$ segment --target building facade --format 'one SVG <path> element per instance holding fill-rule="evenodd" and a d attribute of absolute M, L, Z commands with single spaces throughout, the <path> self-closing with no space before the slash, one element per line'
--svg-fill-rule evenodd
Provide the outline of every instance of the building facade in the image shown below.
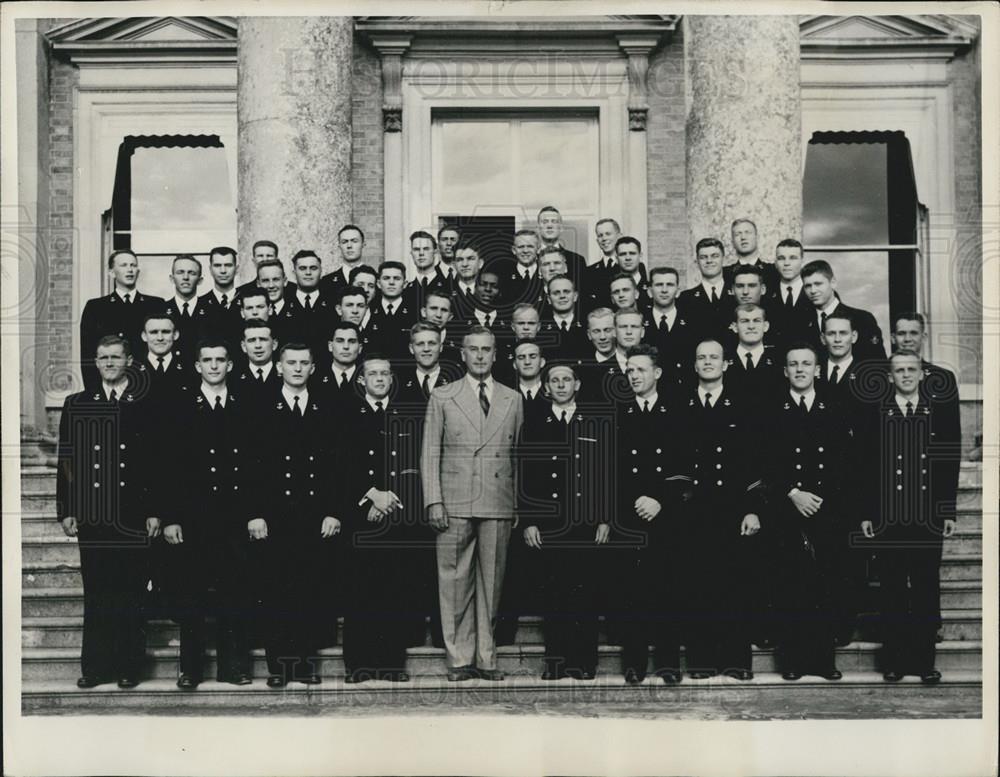
<path fill-rule="evenodd" d="M 130 247 L 141 259 L 140 291 L 167 296 L 169 259 L 178 252 L 206 255 L 210 245 L 233 244 L 247 258 L 254 239 L 274 239 L 286 260 L 297 248 L 315 248 L 328 272 L 337 263 L 336 232 L 345 223 L 359 224 L 367 234 L 365 260 L 408 259 L 408 234 L 450 223 L 502 238 L 533 222 L 540 206 L 553 204 L 563 212 L 569 248 L 593 257 L 595 220 L 609 216 L 642 242 L 647 263 L 678 267 L 684 287 L 697 282 L 693 246 L 700 237 L 715 236 L 730 244 L 729 225 L 738 216 L 755 220 L 764 256 L 785 236 L 803 240 L 808 258 L 828 258 L 836 269 L 845 302 L 873 310 L 885 330 L 891 313 L 916 309 L 931 322 L 926 357 L 956 372 L 962 392 L 966 455 L 972 455 L 981 429 L 982 301 L 981 81 L 978 16 L 679 17 L 646 15 L 483 19 L 440 17 L 159 17 L 19 20 L 17 26 L 20 292 L 22 421 L 25 430 L 51 429 L 51 413 L 80 385 L 78 323 L 85 300 L 110 291 L 105 261 L 111 249 Z M 253 265 L 242 260 L 240 281 L 249 278 Z"/>

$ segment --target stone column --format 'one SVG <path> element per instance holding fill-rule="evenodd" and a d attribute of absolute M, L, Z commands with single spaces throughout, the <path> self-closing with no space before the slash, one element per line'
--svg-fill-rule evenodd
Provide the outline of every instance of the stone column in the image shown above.
<path fill-rule="evenodd" d="M 287 261 L 296 250 L 310 247 L 323 258 L 323 272 L 329 272 L 339 260 L 336 244 L 337 229 L 352 220 L 351 158 L 352 146 L 352 118 L 353 20 L 349 17 L 240 17 L 239 25 L 238 66 L 239 226 L 240 281 L 252 279 L 251 246 L 256 239 L 271 239 L 279 245 L 280 256 Z"/>
<path fill-rule="evenodd" d="M 686 16 L 684 36 L 687 60 L 689 105 L 686 136 L 687 150 L 686 181 L 690 258 L 694 260 L 694 244 L 704 236 L 720 237 L 731 251 L 730 223 L 745 215 L 757 223 L 760 252 L 766 258 L 772 258 L 776 242 L 786 237 L 801 238 L 802 201 L 799 18 L 790 16 Z"/>

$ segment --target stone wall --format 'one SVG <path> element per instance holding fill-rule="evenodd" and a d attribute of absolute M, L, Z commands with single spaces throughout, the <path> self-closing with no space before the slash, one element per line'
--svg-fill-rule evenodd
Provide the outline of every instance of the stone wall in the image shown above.
<path fill-rule="evenodd" d="M 354 47 L 353 104 L 353 143 L 351 176 L 353 189 L 353 222 L 364 230 L 366 237 L 365 260 L 377 264 L 385 258 L 399 259 L 403 257 L 384 257 L 384 214 L 383 205 L 384 161 L 383 152 L 381 67 L 379 57 L 369 46 L 355 39 Z M 339 257 L 335 250 L 332 255 Z"/>
<path fill-rule="evenodd" d="M 685 199 L 685 128 L 684 49 L 682 31 L 679 26 L 669 43 L 656 50 L 650 58 L 649 79 L 649 110 L 647 128 L 648 236 L 644 254 L 649 266 L 667 265 L 676 267 L 681 273 L 681 285 L 685 286 L 685 273 L 691 265 L 687 244 L 688 230 Z"/>

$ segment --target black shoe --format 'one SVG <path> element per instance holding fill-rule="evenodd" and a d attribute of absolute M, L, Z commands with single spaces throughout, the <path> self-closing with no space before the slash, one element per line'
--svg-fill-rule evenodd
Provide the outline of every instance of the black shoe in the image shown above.
<path fill-rule="evenodd" d="M 317 685 L 321 683 L 321 678 L 318 674 L 312 673 L 304 675 L 295 678 L 298 682 L 309 685 Z"/>
<path fill-rule="evenodd" d="M 232 676 L 226 681 L 231 684 L 243 686 L 252 684 L 253 680 L 252 675 L 245 673 L 239 673 Z"/>
<path fill-rule="evenodd" d="M 902 673 L 898 672 L 894 670 L 888 670 L 883 673 L 883 677 L 884 681 L 891 683 L 899 682 L 903 677 Z"/>
<path fill-rule="evenodd" d="M 837 681 L 842 679 L 843 675 L 841 671 L 835 668 L 827 671 L 819 674 L 820 676 L 827 680 L 832 681 Z"/>
<path fill-rule="evenodd" d="M 699 671 L 693 671 L 689 672 L 690 677 L 696 680 L 707 679 L 716 675 L 717 673 L 713 671 L 701 670 Z"/>
<path fill-rule="evenodd" d="M 644 679 L 644 674 L 634 669 L 630 668 L 625 671 L 624 676 L 625 683 L 628 685 L 638 685 L 642 683 Z"/>
<path fill-rule="evenodd" d="M 574 678 L 583 681 L 591 681 L 595 679 L 596 675 L 596 670 L 584 669 L 578 672 L 578 675 Z"/>
<path fill-rule="evenodd" d="M 138 681 L 132 678 L 126 676 L 119 679 L 117 683 L 118 687 L 124 689 L 130 689 L 136 687 L 139 683 Z"/>
<path fill-rule="evenodd" d="M 663 671 L 660 675 L 664 684 L 671 685 L 676 685 L 681 683 L 683 678 L 682 674 L 680 672 L 668 671 Z"/>
<path fill-rule="evenodd" d="M 942 677 L 941 673 L 934 669 L 920 674 L 921 683 L 930 685 L 937 684 L 941 681 Z"/>
<path fill-rule="evenodd" d="M 79 677 L 76 683 L 77 687 L 83 689 L 87 689 L 95 687 L 101 684 L 110 682 L 111 681 L 105 678 L 84 675 Z"/>
<path fill-rule="evenodd" d="M 285 687 L 286 683 L 284 677 L 277 675 L 272 675 L 267 678 L 266 683 L 267 687 L 275 689 Z"/>
<path fill-rule="evenodd" d="M 181 674 L 176 683 L 178 688 L 184 690 L 192 690 L 196 689 L 200 681 L 188 674 Z"/>
<path fill-rule="evenodd" d="M 471 666 L 463 666 L 450 669 L 447 672 L 447 680 L 450 682 L 461 682 L 477 678 L 479 676 L 475 667 Z"/>
<path fill-rule="evenodd" d="M 724 672 L 725 676 L 741 681 L 747 681 L 752 680 L 754 676 L 752 671 L 745 669 L 732 669 Z"/>
<path fill-rule="evenodd" d="M 849 645 L 852 641 L 852 635 L 846 633 L 837 635 L 834 639 L 834 643 L 835 647 L 845 647 Z"/>
<path fill-rule="evenodd" d="M 796 681 L 802 678 L 802 674 L 794 671 L 786 671 L 781 674 L 783 680 L 790 681 Z"/>
<path fill-rule="evenodd" d="M 483 680 L 494 682 L 505 681 L 505 674 L 502 670 L 496 669 L 475 669 L 476 675 Z"/>
<path fill-rule="evenodd" d="M 775 647 L 775 643 L 772 639 L 765 637 L 760 638 L 762 639 L 754 640 L 752 643 L 762 650 L 767 650 L 771 649 Z"/>

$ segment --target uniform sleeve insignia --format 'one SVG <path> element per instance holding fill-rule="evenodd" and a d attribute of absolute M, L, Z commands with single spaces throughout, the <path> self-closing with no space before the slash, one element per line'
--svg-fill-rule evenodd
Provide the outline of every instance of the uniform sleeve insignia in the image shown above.
<path fill-rule="evenodd" d="M 282 410 L 284 409 L 284 405 L 282 402 L 278 402 L 276 406 L 277 411 L 278 410 Z"/>
<path fill-rule="evenodd" d="M 546 423 L 550 423 L 552 422 L 552 418 L 550 416 L 546 418 Z"/>
<path fill-rule="evenodd" d="M 728 398 L 723 400 L 725 401 L 723 402 L 724 406 L 729 407 L 731 404 L 729 399 Z"/>
<path fill-rule="evenodd" d="M 689 399 L 689 407 L 693 407 L 695 403 L 693 398 L 691 399 Z"/>
<path fill-rule="evenodd" d="M 317 411 L 318 410 L 318 406 L 314 403 L 313 402 L 311 410 Z"/>
<path fill-rule="evenodd" d="M 199 394 L 196 399 L 197 404 L 203 404 L 204 400 L 203 395 Z"/>
<path fill-rule="evenodd" d="M 367 412 L 367 408 L 365 407 L 361 407 L 360 409 L 360 413 L 362 414 L 366 414 Z"/>
<path fill-rule="evenodd" d="M 818 407 L 820 410 L 824 410 L 826 409 L 824 403 L 820 402 L 818 403 Z"/>
<path fill-rule="evenodd" d="M 787 411 L 788 410 L 790 409 L 790 403 L 786 401 L 783 406 L 783 409 Z"/>
<path fill-rule="evenodd" d="M 101 399 L 101 395 L 100 393 L 96 393 L 93 397 L 93 400 L 98 401 Z"/>
<path fill-rule="evenodd" d="M 627 411 L 628 414 L 633 414 L 634 410 L 635 409 L 631 406 L 630 405 Z"/>
<path fill-rule="evenodd" d="M 688 325 L 684 319 L 679 319 L 678 321 L 679 325 L 684 326 Z"/>
<path fill-rule="evenodd" d="M 888 411 L 887 415 L 889 416 L 893 416 L 895 413 L 895 411 L 894 410 L 890 408 Z"/>
<path fill-rule="evenodd" d="M 659 409 L 659 411 L 662 415 L 662 413 L 666 413 L 666 408 L 663 406 L 662 405 Z"/>
<path fill-rule="evenodd" d="M 849 373 L 848 379 L 852 381 L 856 380 L 856 375 L 855 373 L 851 373 L 850 375 Z"/>

